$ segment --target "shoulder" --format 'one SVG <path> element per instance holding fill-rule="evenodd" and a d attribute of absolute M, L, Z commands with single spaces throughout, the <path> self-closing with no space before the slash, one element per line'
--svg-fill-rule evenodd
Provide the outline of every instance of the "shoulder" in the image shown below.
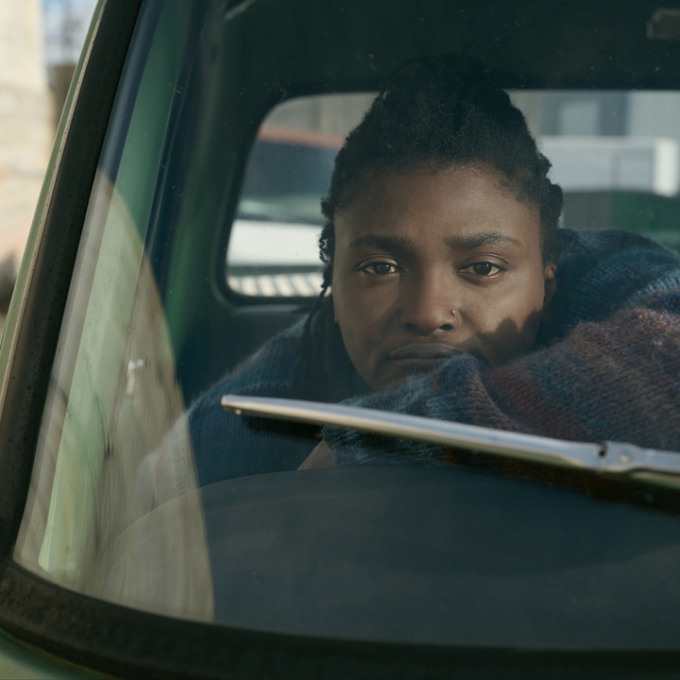
<path fill-rule="evenodd" d="M 192 411 L 200 409 L 205 401 L 213 402 L 216 394 L 227 391 L 232 393 L 267 396 L 287 396 L 286 391 L 290 386 L 297 350 L 302 334 L 304 318 L 289 328 L 276 335 L 250 357 L 221 379 L 199 398 L 192 407 Z"/>
<path fill-rule="evenodd" d="M 651 253 L 664 259 L 676 262 L 680 261 L 678 255 L 658 242 L 634 232 L 613 229 L 599 230 L 582 230 L 560 229 L 559 233 L 563 248 L 558 265 L 558 270 L 564 273 L 572 273 L 576 270 L 590 269 L 606 262 L 619 261 L 624 258 L 645 253 Z"/>
<path fill-rule="evenodd" d="M 273 372 L 279 375 L 287 374 L 292 371 L 292 366 L 302 335 L 305 317 L 287 329 L 279 333 L 269 340 L 251 356 L 235 368 L 231 373 L 226 376 L 225 380 L 233 382 L 239 381 L 240 376 L 248 375 L 250 380 L 256 374 L 260 373 L 269 375 Z"/>
<path fill-rule="evenodd" d="M 190 407 L 187 418 L 199 482 L 202 485 L 229 478 L 266 471 L 279 456 L 287 453 L 290 447 L 282 446 L 281 438 L 273 437 L 270 426 L 250 429 L 244 419 L 232 413 L 225 412 L 221 405 L 221 397 L 226 394 L 254 395 L 285 398 L 289 396 L 293 370 L 302 327 L 299 323 L 273 338 L 251 357 L 201 395 Z"/>
<path fill-rule="evenodd" d="M 680 289 L 680 257 L 669 249 L 650 239 L 635 233 L 617 230 L 579 231 L 565 229 L 560 231 L 563 247 L 556 273 L 557 290 L 551 303 L 549 317 L 541 329 L 541 342 L 549 342 L 564 337 L 569 330 L 581 321 L 603 321 L 620 310 L 641 304 L 650 297 L 666 291 Z"/>

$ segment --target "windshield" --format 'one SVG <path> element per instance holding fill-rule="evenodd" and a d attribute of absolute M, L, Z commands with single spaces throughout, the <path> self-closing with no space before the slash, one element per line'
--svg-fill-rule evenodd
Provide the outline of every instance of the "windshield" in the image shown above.
<path fill-rule="evenodd" d="M 451 6 L 437 2 L 315 2 L 175 3 L 144 1 L 101 153 L 50 380 L 29 496 L 13 558 L 23 567 L 68 588 L 137 609 L 222 625 L 313 636 L 406 643 L 580 648 L 677 647 L 674 631 L 680 536 L 678 524 L 680 297 L 680 86 L 672 74 L 680 40 L 659 37 L 652 10 L 617 10 L 618 25 L 599 7 L 555 17 L 530 3 Z"/>

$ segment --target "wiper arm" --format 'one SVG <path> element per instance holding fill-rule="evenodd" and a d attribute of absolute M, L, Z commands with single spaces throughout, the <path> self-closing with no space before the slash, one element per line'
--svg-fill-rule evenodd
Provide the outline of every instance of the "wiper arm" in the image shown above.
<path fill-rule="evenodd" d="M 680 488 L 680 454 L 641 448 L 630 444 L 612 442 L 594 443 L 582 443 L 492 429 L 428 418 L 332 404 L 272 398 L 224 395 L 220 404 L 227 410 L 235 413 L 323 426 L 327 425 L 394 437 L 465 449 L 470 451 L 566 468 L 587 470 L 618 476 L 631 476 L 640 481 Z"/>

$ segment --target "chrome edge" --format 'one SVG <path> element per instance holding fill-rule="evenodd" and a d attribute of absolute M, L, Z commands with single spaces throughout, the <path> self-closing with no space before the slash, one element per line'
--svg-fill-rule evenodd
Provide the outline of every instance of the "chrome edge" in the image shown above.
<path fill-rule="evenodd" d="M 397 438 L 408 439 L 445 446 L 461 447 L 472 451 L 568 468 L 578 468 L 606 474 L 630 476 L 638 481 L 680 489 L 680 453 L 645 449 L 631 444 L 614 442 L 588 443 L 565 441 L 545 437 L 498 430 L 428 418 L 334 404 L 226 394 L 221 399 L 222 408 L 239 415 L 248 415 L 363 431 Z"/>
<path fill-rule="evenodd" d="M 601 445 L 595 444 L 569 442 L 543 437 L 489 429 L 481 427 L 421 417 L 341 405 L 281 399 L 232 395 L 224 395 L 220 401 L 223 408 L 238 415 L 248 415 L 370 432 L 376 434 L 446 446 L 462 447 L 479 453 L 494 454 L 535 462 L 563 467 L 588 469 L 596 471 L 601 469 Z"/>

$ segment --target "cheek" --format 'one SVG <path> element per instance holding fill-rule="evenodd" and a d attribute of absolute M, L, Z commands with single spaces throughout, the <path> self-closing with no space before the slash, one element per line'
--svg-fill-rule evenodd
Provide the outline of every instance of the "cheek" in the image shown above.
<path fill-rule="evenodd" d="M 359 295 L 354 291 L 344 289 L 333 292 L 335 319 L 339 326 L 348 351 L 353 346 L 366 344 L 373 333 L 374 319 L 374 311 L 370 302 L 365 296 Z"/>
<path fill-rule="evenodd" d="M 361 337 L 367 348 L 379 342 L 389 332 L 398 304 L 398 294 L 394 291 L 392 286 L 381 286 L 371 287 L 352 282 L 348 286 L 343 286 L 334 293 L 334 303 L 336 318 L 345 336 Z"/>
<path fill-rule="evenodd" d="M 381 343 L 386 334 L 386 324 L 388 327 L 391 305 L 389 295 L 385 295 L 386 290 L 367 289 L 352 279 L 346 280 L 334 273 L 333 282 L 333 302 L 336 322 L 338 323 L 346 350 L 352 363 L 364 380 L 373 386 L 375 382 L 374 377 L 379 359 Z"/>
<path fill-rule="evenodd" d="M 488 297 L 484 300 L 480 299 L 468 306 L 468 320 L 471 332 L 477 336 L 486 359 L 492 365 L 501 364 L 531 351 L 541 319 L 544 297 L 542 277 L 539 284 L 535 281 L 526 282 L 519 286 L 517 281 L 502 294 Z"/>
<path fill-rule="evenodd" d="M 509 290 L 508 293 L 486 304 L 478 304 L 472 308 L 473 313 L 478 316 L 482 325 L 488 330 L 496 327 L 503 322 L 512 321 L 520 329 L 527 322 L 534 318 L 535 314 L 541 312 L 543 305 L 543 294 L 538 295 L 534 289 Z"/>
<path fill-rule="evenodd" d="M 338 270 L 337 265 L 333 273 L 333 284 L 332 288 L 335 316 L 335 320 L 340 326 L 343 336 L 346 340 L 352 337 L 365 335 L 374 317 L 371 298 L 358 286 L 352 275 Z"/>
<path fill-rule="evenodd" d="M 364 296 L 357 294 L 357 291 L 352 289 L 343 278 L 334 274 L 332 291 L 335 319 L 339 326 L 345 346 L 351 359 L 355 363 L 356 348 L 364 344 L 366 335 L 370 324 L 371 315 Z"/>

